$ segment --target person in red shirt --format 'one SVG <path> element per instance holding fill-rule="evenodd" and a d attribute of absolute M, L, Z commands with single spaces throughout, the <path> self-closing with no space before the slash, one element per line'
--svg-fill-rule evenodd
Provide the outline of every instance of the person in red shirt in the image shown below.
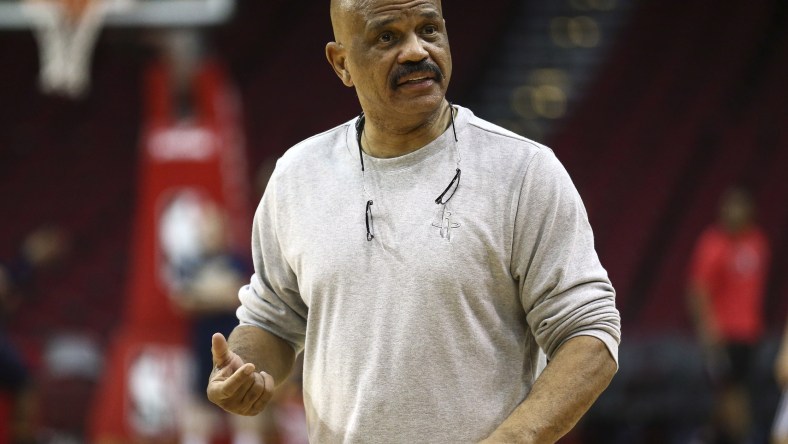
<path fill-rule="evenodd" d="M 769 264 L 769 251 L 767 239 L 754 222 L 754 206 L 750 195 L 743 189 L 735 187 L 725 192 L 722 198 L 717 222 L 704 231 L 697 242 L 691 264 L 689 290 L 689 303 L 710 376 L 717 395 L 712 423 L 716 443 L 742 443 L 749 437 L 751 427 L 750 396 L 747 388 L 751 370 L 753 353 L 764 332 L 763 305 L 765 283 Z"/>

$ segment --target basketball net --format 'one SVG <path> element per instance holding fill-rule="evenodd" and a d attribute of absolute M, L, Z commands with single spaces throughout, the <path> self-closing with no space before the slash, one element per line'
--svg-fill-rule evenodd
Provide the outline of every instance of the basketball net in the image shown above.
<path fill-rule="evenodd" d="M 105 0 L 24 0 L 23 7 L 33 24 L 34 31 L 39 47 L 40 70 L 39 85 L 42 93 L 61 95 L 72 98 L 81 98 L 89 89 L 89 69 L 93 51 L 106 11 Z"/>

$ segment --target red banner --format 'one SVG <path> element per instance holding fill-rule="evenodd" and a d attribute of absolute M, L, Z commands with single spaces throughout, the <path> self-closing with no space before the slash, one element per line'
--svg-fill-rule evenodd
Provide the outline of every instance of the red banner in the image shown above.
<path fill-rule="evenodd" d="M 138 193 L 130 265 L 123 318 L 108 354 L 107 365 L 95 401 L 91 419 L 91 442 L 167 442 L 176 440 L 176 415 L 180 400 L 186 394 L 190 360 L 187 346 L 188 318 L 180 313 L 171 299 L 179 284 L 181 269 L 199 254 L 200 223 L 218 208 L 228 223 L 229 246 L 237 252 L 247 252 L 249 248 L 249 185 L 238 103 L 219 65 L 210 61 L 204 63 L 197 73 L 192 91 L 186 97 L 191 110 L 186 117 L 179 115 L 181 101 L 170 86 L 167 69 L 161 64 L 152 66 L 146 76 L 147 112 L 141 142 Z"/>

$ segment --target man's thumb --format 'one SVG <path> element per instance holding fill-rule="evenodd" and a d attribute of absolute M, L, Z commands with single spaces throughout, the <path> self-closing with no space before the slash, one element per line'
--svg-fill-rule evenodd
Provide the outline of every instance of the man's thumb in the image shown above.
<path fill-rule="evenodd" d="M 228 360 L 229 347 L 225 338 L 221 333 L 214 333 L 212 337 L 212 345 L 211 349 L 213 360 L 214 365 L 219 368 L 223 367 Z"/>

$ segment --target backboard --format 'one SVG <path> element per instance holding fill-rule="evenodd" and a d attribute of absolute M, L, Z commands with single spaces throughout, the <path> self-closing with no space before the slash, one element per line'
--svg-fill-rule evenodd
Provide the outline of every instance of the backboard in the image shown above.
<path fill-rule="evenodd" d="M 229 19 L 234 9 L 235 0 L 0 0 L 0 30 L 19 30 L 32 29 L 38 43 L 40 64 L 39 86 L 42 92 L 80 99 L 87 92 L 89 84 L 89 70 L 93 49 L 103 27 L 131 27 L 173 29 L 192 29 L 224 23 Z"/>
<path fill-rule="evenodd" d="M 103 20 L 104 26 L 117 27 L 129 26 L 148 27 L 209 26 L 223 23 L 230 17 L 234 9 L 235 4 L 234 0 L 102 0 L 103 7 L 106 11 Z M 0 30 L 7 29 L 28 29 L 34 24 L 25 5 L 32 2 L 25 0 L 0 0 Z M 50 0 L 42 0 L 41 3 L 46 3 Z"/>

